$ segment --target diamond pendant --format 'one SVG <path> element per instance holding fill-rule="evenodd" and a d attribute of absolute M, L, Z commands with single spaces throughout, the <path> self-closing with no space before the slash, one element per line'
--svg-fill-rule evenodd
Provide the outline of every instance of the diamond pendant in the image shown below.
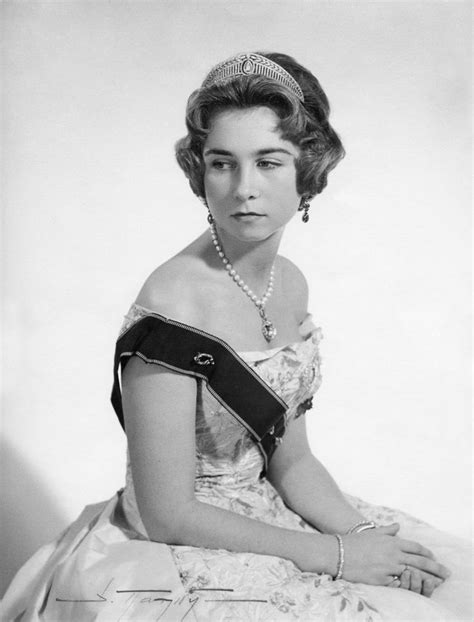
<path fill-rule="evenodd" d="M 277 335 L 277 331 L 272 322 L 268 320 L 262 323 L 262 331 L 263 335 L 267 342 L 269 342 Z"/>
<path fill-rule="evenodd" d="M 262 319 L 262 333 L 267 342 L 269 342 L 277 336 L 277 331 L 273 323 L 269 319 L 266 315 L 263 307 L 259 307 L 259 312 Z"/>

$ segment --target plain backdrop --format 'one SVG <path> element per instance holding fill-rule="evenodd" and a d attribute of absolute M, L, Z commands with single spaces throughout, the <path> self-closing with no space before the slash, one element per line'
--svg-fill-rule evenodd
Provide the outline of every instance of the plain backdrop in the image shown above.
<path fill-rule="evenodd" d="M 3 195 L 4 347 L 2 473 L 2 590 L 23 560 L 73 520 L 85 504 L 108 498 L 124 483 L 125 439 L 109 402 L 114 344 L 124 314 L 148 273 L 205 228 L 205 212 L 174 161 L 174 142 L 184 134 L 185 101 L 215 63 L 238 52 L 256 50 L 282 51 L 293 55 L 317 75 L 332 102 L 332 120 L 345 145 L 348 156 L 330 176 L 328 188 L 312 204 L 310 222 L 293 221 L 284 237 L 283 252 L 303 268 L 311 289 L 310 309 L 325 335 L 322 347 L 324 381 L 308 418 L 312 447 L 344 490 L 377 503 L 399 507 L 455 534 L 471 537 L 470 358 L 470 89 L 470 2 L 445 2 L 193 1 L 148 2 L 3 2 Z"/>

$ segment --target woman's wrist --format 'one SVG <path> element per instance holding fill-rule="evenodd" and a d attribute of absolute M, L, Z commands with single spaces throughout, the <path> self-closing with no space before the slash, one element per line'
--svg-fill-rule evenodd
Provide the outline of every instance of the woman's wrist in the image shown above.
<path fill-rule="evenodd" d="M 339 558 L 339 547 L 338 542 L 334 535 L 320 534 L 304 534 L 305 538 L 303 545 L 293 559 L 296 565 L 303 571 L 315 572 L 319 574 L 328 574 L 333 577 L 337 575 Z"/>
<path fill-rule="evenodd" d="M 366 530 L 371 529 L 375 529 L 377 526 L 374 521 L 366 520 L 361 520 L 356 523 L 345 532 L 345 535 L 349 535 L 355 533 L 360 533 Z"/>
<path fill-rule="evenodd" d="M 354 527 L 370 522 L 366 518 L 357 512 L 348 512 L 347 515 L 340 515 L 330 522 L 328 521 L 324 524 L 314 524 L 319 530 L 326 534 L 334 536 L 337 533 L 344 535 L 347 535 Z"/>

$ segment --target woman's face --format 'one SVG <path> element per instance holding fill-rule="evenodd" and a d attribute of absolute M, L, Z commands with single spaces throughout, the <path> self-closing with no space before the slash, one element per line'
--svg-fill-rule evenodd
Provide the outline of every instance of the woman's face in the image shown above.
<path fill-rule="evenodd" d="M 296 189 L 296 173 L 295 162 L 300 150 L 291 142 L 283 139 L 278 128 L 279 119 L 274 111 L 266 107 L 256 107 L 242 110 L 230 109 L 217 113 L 212 120 L 209 133 L 203 148 L 203 155 L 205 166 L 204 180 L 207 203 L 218 228 L 241 241 L 256 241 L 266 239 L 273 234 L 281 231 L 296 212 L 301 198 Z"/>

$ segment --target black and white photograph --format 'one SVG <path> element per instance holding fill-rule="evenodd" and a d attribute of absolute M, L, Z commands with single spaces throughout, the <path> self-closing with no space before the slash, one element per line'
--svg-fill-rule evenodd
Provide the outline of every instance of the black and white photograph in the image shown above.
<path fill-rule="evenodd" d="M 470 622 L 473 618 L 471 365 L 472 2 L 453 0 L 3 0 L 1 10 L 2 352 L 0 618 L 6 622 Z"/>

